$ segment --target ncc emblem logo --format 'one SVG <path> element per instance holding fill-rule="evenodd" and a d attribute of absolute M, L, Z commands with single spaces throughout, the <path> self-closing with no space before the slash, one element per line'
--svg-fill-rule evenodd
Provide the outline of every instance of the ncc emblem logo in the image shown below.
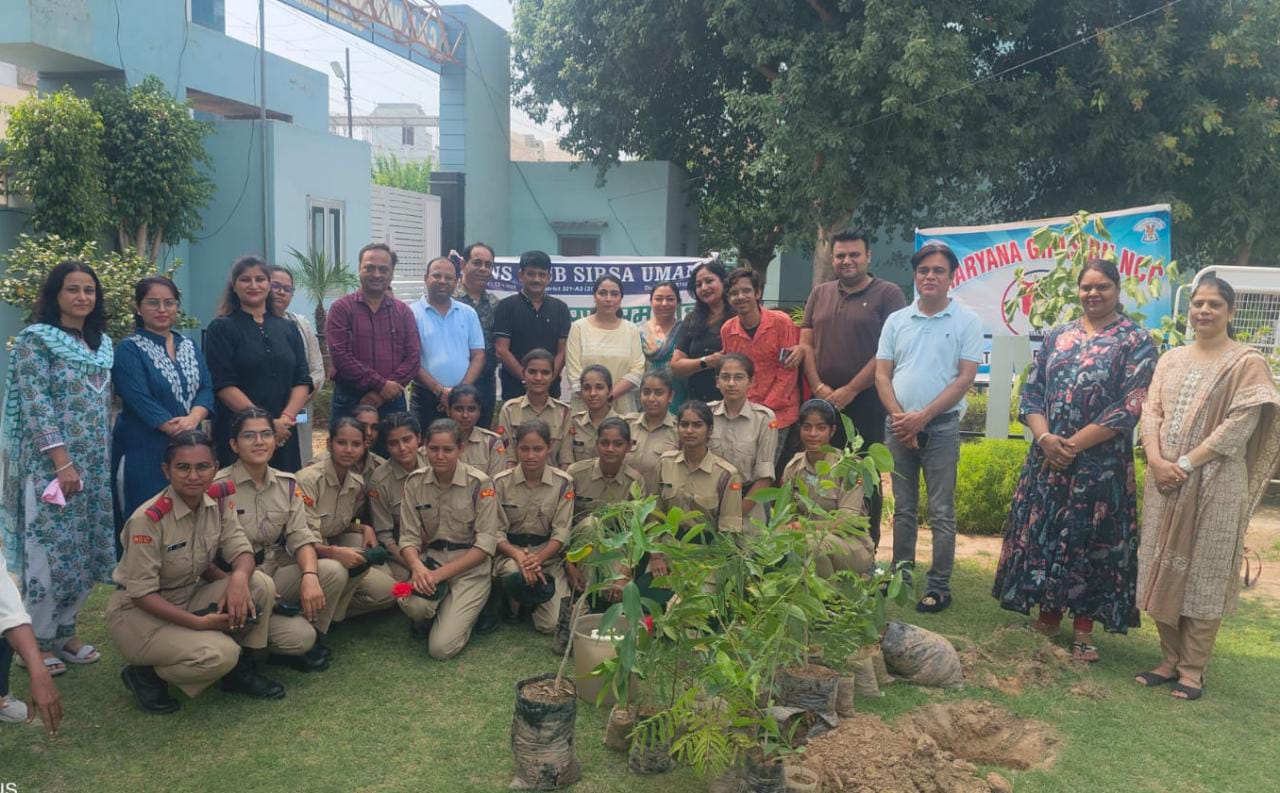
<path fill-rule="evenodd" d="M 1132 231 L 1142 233 L 1141 242 L 1146 243 L 1154 243 L 1159 241 L 1159 232 L 1164 230 L 1167 226 L 1166 222 L 1162 219 L 1157 217 L 1149 217 L 1141 219 L 1134 225 Z"/>

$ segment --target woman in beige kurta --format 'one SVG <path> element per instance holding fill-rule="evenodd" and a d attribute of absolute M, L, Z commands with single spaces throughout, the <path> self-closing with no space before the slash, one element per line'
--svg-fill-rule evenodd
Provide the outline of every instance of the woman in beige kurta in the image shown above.
<path fill-rule="evenodd" d="M 1135 679 L 1148 687 L 1174 681 L 1173 696 L 1190 700 L 1201 697 L 1204 671 L 1223 616 L 1233 611 L 1238 594 L 1245 533 L 1250 517 L 1280 460 L 1280 400 L 1267 361 L 1257 350 L 1230 339 L 1227 328 L 1234 313 L 1234 292 L 1225 281 L 1206 275 L 1192 294 L 1189 320 L 1195 332 L 1195 343 L 1169 351 L 1160 360 L 1150 387 L 1140 426 L 1148 463 L 1139 557 L 1138 603 L 1158 624 L 1163 662 Z"/>
<path fill-rule="evenodd" d="M 638 388 L 646 363 L 639 329 L 622 317 L 621 308 L 623 290 L 621 280 L 611 275 L 603 275 L 596 280 L 593 289 L 595 308 L 593 313 L 574 322 L 570 329 L 565 348 L 565 370 L 570 384 L 572 411 L 577 412 L 586 409 L 579 383 L 585 368 L 595 363 L 604 366 L 612 376 L 611 396 L 613 407 L 621 414 L 636 410 L 634 390 Z"/>

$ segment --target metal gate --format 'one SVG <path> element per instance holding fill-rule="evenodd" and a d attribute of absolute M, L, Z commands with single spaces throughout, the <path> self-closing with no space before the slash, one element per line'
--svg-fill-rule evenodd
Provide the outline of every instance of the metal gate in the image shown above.
<path fill-rule="evenodd" d="M 441 255 L 441 199 L 436 196 L 395 188 L 373 185 L 371 189 L 371 232 L 373 240 L 387 243 L 397 254 L 398 261 L 393 285 L 397 296 L 403 300 L 415 300 L 420 297 L 427 264 L 432 258 Z"/>
<path fill-rule="evenodd" d="M 1234 327 L 1236 339 L 1256 348 L 1266 356 L 1275 372 L 1280 376 L 1280 268 L 1227 266 L 1209 266 L 1198 272 L 1190 285 L 1181 285 L 1174 297 L 1174 317 L 1182 317 L 1187 313 L 1190 297 L 1195 287 L 1206 274 L 1212 274 L 1231 284 L 1236 294 Z M 1188 341 L 1194 332 L 1188 326 Z"/>

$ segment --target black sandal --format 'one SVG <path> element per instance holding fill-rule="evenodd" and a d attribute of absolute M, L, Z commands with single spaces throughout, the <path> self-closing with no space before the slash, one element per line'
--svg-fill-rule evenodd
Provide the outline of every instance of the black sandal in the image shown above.
<path fill-rule="evenodd" d="M 952 599 L 950 594 L 939 593 L 930 591 L 917 603 L 916 610 L 919 613 L 937 613 L 943 611 L 951 605 Z"/>
<path fill-rule="evenodd" d="M 1151 671 L 1146 671 L 1135 674 L 1136 681 L 1146 687 L 1157 687 L 1177 680 L 1179 675 L 1175 674 L 1168 676 L 1163 676 Z"/>
<path fill-rule="evenodd" d="M 1171 696 L 1176 699 L 1187 701 L 1193 701 L 1201 698 L 1203 691 L 1203 682 L 1200 688 L 1188 686 L 1179 682 L 1173 685 L 1171 691 Z"/>

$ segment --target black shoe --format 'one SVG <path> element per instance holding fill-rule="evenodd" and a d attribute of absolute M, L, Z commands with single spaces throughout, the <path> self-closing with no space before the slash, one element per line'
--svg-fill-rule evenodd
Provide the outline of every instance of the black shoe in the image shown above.
<path fill-rule="evenodd" d="M 243 649 L 241 656 L 235 667 L 219 683 L 221 690 L 230 693 L 236 693 L 260 699 L 282 699 L 285 695 L 285 689 L 281 684 L 266 677 L 257 672 L 252 662 L 245 657 Z"/>
<path fill-rule="evenodd" d="M 328 661 L 332 661 L 332 651 L 326 646 L 321 643 L 321 636 L 317 633 L 317 638 L 315 643 L 309 653 L 315 653 Z"/>
<path fill-rule="evenodd" d="M 300 672 L 314 672 L 323 671 L 329 667 L 329 659 L 321 654 L 315 653 L 314 648 L 301 655 L 268 654 L 267 663 L 271 665 L 287 667 Z"/>
<path fill-rule="evenodd" d="M 411 639 L 415 642 L 424 643 L 428 641 L 430 632 L 432 628 L 434 619 L 427 619 L 423 621 L 415 623 L 411 622 L 409 627 Z"/>
<path fill-rule="evenodd" d="M 134 694 L 137 707 L 145 713 L 156 714 L 165 714 L 177 711 L 180 707 L 180 703 L 168 694 L 168 684 L 156 675 L 153 667 L 126 665 L 121 672 L 121 678 L 126 687 Z"/>
<path fill-rule="evenodd" d="M 499 611 L 501 606 L 500 595 L 491 595 L 479 615 L 473 628 L 473 633 L 480 635 L 487 635 L 497 630 L 500 624 Z"/>

